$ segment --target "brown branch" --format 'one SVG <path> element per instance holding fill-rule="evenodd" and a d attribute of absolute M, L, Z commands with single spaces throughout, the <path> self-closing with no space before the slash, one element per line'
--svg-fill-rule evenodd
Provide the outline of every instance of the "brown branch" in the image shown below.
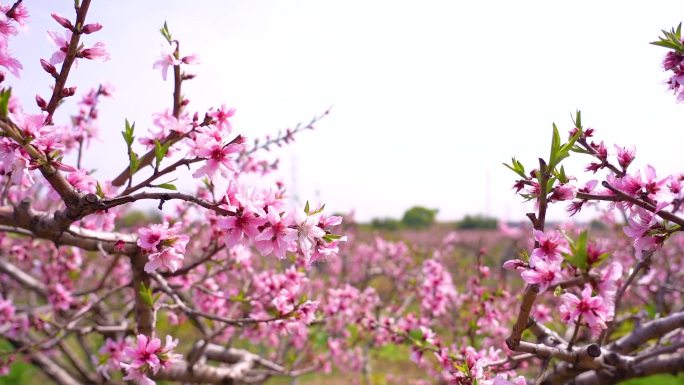
<path fill-rule="evenodd" d="M 18 282 L 23 288 L 30 290 L 44 297 L 47 297 L 48 288 L 44 284 L 22 270 L 8 261 L 4 257 L 0 257 L 0 271 L 10 276 L 14 280 Z"/>
<path fill-rule="evenodd" d="M 591 371 L 580 374 L 573 380 L 573 385 L 612 385 L 623 381 L 627 379 L 643 377 L 655 374 L 664 373 L 668 373 L 672 374 L 684 371 L 684 353 L 675 353 L 677 354 L 663 355 L 649 359 L 634 365 L 630 368 L 621 369 L 617 370 L 613 373 Z"/>
<path fill-rule="evenodd" d="M 537 344 L 521 341 L 516 351 L 533 354 L 538 357 L 543 358 L 556 358 L 582 368 L 593 369 L 599 368 L 603 365 L 599 358 L 601 355 L 601 348 L 594 344 L 586 346 L 568 349 L 563 346 L 554 347 L 541 344 Z"/>
<path fill-rule="evenodd" d="M 221 215 L 228 216 L 235 216 L 234 212 L 221 208 L 219 204 L 210 202 L 206 200 L 190 195 L 182 193 L 160 192 L 153 193 L 151 192 L 145 192 L 136 194 L 120 196 L 115 198 L 102 201 L 103 209 L 108 209 L 125 204 L 141 200 L 158 200 L 162 201 L 175 200 L 180 200 L 196 204 L 207 209 L 214 211 Z"/>
<path fill-rule="evenodd" d="M 31 210 L 30 201 L 24 200 L 21 204 L 15 207 L 0 206 L 0 226 L 3 226 L 2 231 L 9 231 L 39 239 L 51 240 L 57 244 L 75 246 L 88 251 L 98 251 L 103 250 L 115 254 L 132 254 L 138 249 L 135 236 L 121 233 L 95 231 L 72 226 L 64 230 L 60 229 L 60 223 L 47 213 Z M 118 245 L 117 242 L 124 242 Z"/>
<path fill-rule="evenodd" d="M 611 191 L 624 201 L 631 203 L 654 213 L 663 219 L 677 224 L 680 226 L 684 227 L 684 219 L 668 211 L 661 210 L 656 213 L 656 208 L 651 204 L 638 199 L 631 196 L 619 190 L 612 186 L 608 182 L 604 181 L 602 183 L 603 186 Z"/>
<path fill-rule="evenodd" d="M 55 362 L 54 360 L 44 353 L 40 351 L 35 351 L 27 355 L 27 357 L 31 362 L 34 365 L 46 374 L 48 378 L 60 385 L 83 385 L 83 384 L 70 375 L 67 371 Z M 15 348 L 20 349 L 24 346 L 24 343 L 18 340 L 12 339 L 8 339 Z"/>
<path fill-rule="evenodd" d="M 84 25 L 86 16 L 91 0 L 83 0 L 80 6 L 76 10 L 77 14 L 76 18 L 75 27 L 72 31 L 72 35 L 63 64 L 54 86 L 52 95 L 45 110 L 48 114 L 45 121 L 46 124 L 50 124 L 54 113 L 60 102 L 63 98 L 62 92 L 66 84 L 69 73 L 78 53 L 79 45 L 79 40 L 82 33 L 81 29 Z"/>
<path fill-rule="evenodd" d="M 649 340 L 664 335 L 673 330 L 680 328 L 684 328 L 684 310 L 665 317 L 653 320 L 646 323 L 637 328 L 627 335 L 608 345 L 606 349 L 624 354 L 629 353 L 637 349 Z"/>

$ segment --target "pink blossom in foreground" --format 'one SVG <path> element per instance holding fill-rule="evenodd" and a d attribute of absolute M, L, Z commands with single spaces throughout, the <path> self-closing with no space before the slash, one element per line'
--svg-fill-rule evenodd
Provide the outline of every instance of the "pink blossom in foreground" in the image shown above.
<path fill-rule="evenodd" d="M 620 146 L 615 146 L 617 153 L 616 155 L 618 160 L 619 165 L 624 169 L 628 167 L 635 158 L 635 148 L 618 147 Z"/>
<path fill-rule="evenodd" d="M 530 269 L 521 269 L 521 276 L 526 283 L 539 285 L 540 292 L 544 292 L 550 286 L 559 282 L 561 278 L 560 266 L 560 262 L 552 261 L 547 261 L 533 254 L 530 259 Z"/>
<path fill-rule="evenodd" d="M 169 367 L 182 356 L 173 352 L 178 342 L 177 340 L 173 340 L 171 336 L 167 336 L 165 346 L 161 347 L 161 340 L 158 338 L 152 338 L 139 334 L 137 337 L 137 345 L 134 347 L 127 347 L 124 351 L 126 361 L 120 364 L 126 373 L 124 380 L 131 380 L 143 385 L 153 385 L 156 383 L 147 376 L 157 373 L 160 369 Z"/>
<path fill-rule="evenodd" d="M 298 249 L 296 244 L 297 236 L 297 230 L 290 228 L 291 221 L 286 212 L 281 216 L 273 206 L 269 206 L 267 216 L 268 223 L 264 229 L 259 235 L 255 237 L 255 246 L 263 256 L 273 253 L 280 259 L 285 259 L 287 251 L 294 252 Z"/>
<path fill-rule="evenodd" d="M 314 214 L 310 215 L 301 210 L 296 210 L 296 222 L 298 234 L 298 243 L 301 251 L 309 262 L 311 256 L 313 247 L 316 243 L 318 239 L 323 237 L 327 233 L 318 226 L 320 214 Z"/>
<path fill-rule="evenodd" d="M 537 259 L 530 259 L 530 266 L 535 268 L 535 262 L 538 260 L 545 260 L 549 262 L 554 262 L 559 263 L 563 260 L 562 253 L 569 253 L 567 240 L 557 231 L 542 232 L 538 230 L 534 230 L 534 237 L 540 246 L 534 249 L 531 255 L 533 257 L 537 257 Z"/>
<path fill-rule="evenodd" d="M 602 330 L 607 328 L 606 322 L 613 319 L 612 311 L 601 296 L 592 296 L 592 289 L 590 285 L 585 285 L 580 298 L 571 293 L 566 293 L 561 296 L 562 303 L 560 310 L 566 323 L 576 323 L 580 317 L 582 321 L 587 324 L 595 335 Z"/>
<path fill-rule="evenodd" d="M 615 297 L 618 290 L 618 283 L 622 277 L 623 271 L 623 267 L 621 263 L 617 261 L 613 261 L 602 270 L 600 279 L 598 285 L 598 293 L 609 307 L 613 307 L 615 302 Z"/>
<path fill-rule="evenodd" d="M 4 39 L 0 39 L 0 66 L 4 67 L 12 73 L 15 77 L 20 78 L 20 72 L 23 68 L 23 66 L 16 58 L 12 57 L 8 50 L 7 43 Z"/>
<path fill-rule="evenodd" d="M 166 80 L 169 67 L 172 66 L 180 65 L 181 61 L 175 58 L 173 48 L 167 46 L 161 53 L 161 58 L 153 64 L 153 69 L 160 68 L 162 72 L 162 76 L 163 80 Z"/>
<path fill-rule="evenodd" d="M 575 187 L 569 184 L 562 184 L 552 189 L 552 194 L 548 197 L 548 202 L 551 203 L 559 201 L 571 200 L 575 198 L 576 192 Z"/>
<path fill-rule="evenodd" d="M 53 31 L 48 31 L 47 33 L 52 42 L 56 45 L 58 49 L 51 57 L 49 61 L 50 64 L 55 65 L 64 61 L 65 60 L 69 42 L 70 42 L 73 33 L 69 30 L 65 30 L 63 35 Z"/>
<path fill-rule="evenodd" d="M 106 61 L 110 60 L 109 52 L 107 52 L 105 44 L 101 42 L 97 42 L 94 46 L 84 49 L 80 51 L 80 56 L 87 59 L 101 61 Z"/>
<path fill-rule="evenodd" d="M 212 179 L 217 171 L 224 177 L 234 174 L 237 170 L 237 166 L 235 162 L 236 154 L 239 154 L 244 148 L 243 143 L 236 143 L 224 144 L 211 138 L 198 135 L 193 148 L 192 152 L 195 156 L 206 159 L 206 163 L 191 175 L 196 178 L 205 176 Z"/>
<path fill-rule="evenodd" d="M 180 268 L 183 260 L 189 238 L 186 234 L 179 234 L 180 228 L 180 222 L 170 228 L 167 222 L 161 225 L 157 224 L 144 228 L 139 229 L 138 234 L 138 246 L 149 253 L 148 260 L 144 268 L 146 272 L 151 273 L 160 268 L 164 267 L 173 272 Z"/>
<path fill-rule="evenodd" d="M 219 109 L 208 112 L 207 115 L 212 118 L 213 122 L 219 129 L 228 133 L 232 132 L 232 127 L 229 119 L 234 115 L 236 110 L 233 108 L 228 108 L 223 104 Z"/>
<path fill-rule="evenodd" d="M 239 208 L 234 216 L 220 217 L 218 223 L 219 227 L 227 231 L 226 245 L 231 247 L 240 243 L 244 238 L 251 239 L 255 239 L 259 234 L 259 227 L 266 223 L 266 219 L 262 216 L 258 216 L 253 212 L 246 208 Z"/>

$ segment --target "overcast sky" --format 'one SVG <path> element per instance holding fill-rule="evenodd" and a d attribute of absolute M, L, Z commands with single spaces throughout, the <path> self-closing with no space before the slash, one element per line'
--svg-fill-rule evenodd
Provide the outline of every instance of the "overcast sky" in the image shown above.
<path fill-rule="evenodd" d="M 585 125 L 594 127 L 607 144 L 637 145 L 637 165 L 652 164 L 661 172 L 681 171 L 684 109 L 666 89 L 661 63 L 665 50 L 648 44 L 663 30 L 679 23 L 684 12 L 684 2 L 600 1 L 482 1 L 316 0 L 114 1 L 94 0 L 87 21 L 104 24 L 102 32 L 84 37 L 87 46 L 103 40 L 112 56 L 108 63 L 81 62 L 70 81 L 84 91 L 104 80 L 116 86 L 115 98 L 101 106 L 102 143 L 84 158 L 99 180 L 113 178 L 125 161 L 125 148 L 120 135 L 124 118 L 137 121 L 140 129 L 148 127 L 151 113 L 170 107 L 172 83 L 162 81 L 160 71 L 152 69 L 163 40 L 158 30 L 166 19 L 184 54 L 198 53 L 203 64 L 192 69 L 198 78 L 185 84 L 191 112 L 224 103 L 237 109 L 233 127 L 251 139 L 297 124 L 333 106 L 330 116 L 321 121 L 315 132 L 304 132 L 293 146 L 282 151 L 282 178 L 301 199 L 320 199 L 335 211 L 355 210 L 358 219 L 400 215 L 407 208 L 416 204 L 439 209 L 441 219 L 456 219 L 466 214 L 487 213 L 509 219 L 524 219 L 525 208 L 510 190 L 515 176 L 500 165 L 515 155 L 531 168 L 538 156 L 548 156 L 552 121 L 565 132 L 571 126 L 570 113 L 581 108 Z M 25 0 L 33 16 L 30 30 L 10 46 L 25 65 L 22 83 L 14 88 L 31 107 L 36 90 L 47 97 L 52 79 L 40 69 L 39 58 L 49 58 L 54 50 L 44 31 L 62 29 L 51 19 L 48 4 L 61 3 L 56 9 L 73 20 L 72 1 L 53 2 Z M 55 119 L 65 119 L 77 100 L 70 99 Z M 567 172 L 580 171 L 585 162 L 577 162 Z M 551 216 L 563 216 L 560 207 Z"/>

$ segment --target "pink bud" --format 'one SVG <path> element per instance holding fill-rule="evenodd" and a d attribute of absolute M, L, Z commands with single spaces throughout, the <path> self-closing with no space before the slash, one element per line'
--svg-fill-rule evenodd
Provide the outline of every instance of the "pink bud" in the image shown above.
<path fill-rule="evenodd" d="M 74 95 L 76 91 L 76 87 L 75 86 L 73 87 L 66 87 L 62 89 L 61 94 L 62 97 L 67 97 L 72 96 Z"/>
<path fill-rule="evenodd" d="M 62 26 L 67 29 L 72 30 L 73 30 L 73 26 L 71 22 L 67 19 L 63 17 L 56 13 L 52 13 L 51 15 L 55 21 L 56 21 Z"/>
<path fill-rule="evenodd" d="M 43 110 L 47 107 L 47 103 L 40 95 L 36 95 L 35 98 L 37 104 L 40 109 Z"/>
<path fill-rule="evenodd" d="M 40 62 L 42 67 L 45 71 L 53 76 L 57 77 L 57 72 L 55 66 L 51 64 L 47 61 L 43 59 L 40 59 Z"/>
<path fill-rule="evenodd" d="M 125 242 L 121 240 L 117 240 L 114 245 L 114 249 L 118 252 L 124 252 L 125 250 L 125 246 L 126 246 Z"/>
<path fill-rule="evenodd" d="M 102 25 L 98 23 L 90 23 L 92 24 L 88 24 L 83 27 L 82 32 L 85 34 L 90 34 L 98 31 L 102 29 Z"/>
<path fill-rule="evenodd" d="M 199 64 L 199 58 L 196 54 L 192 54 L 184 57 L 181 59 L 182 63 L 191 65 L 194 64 Z"/>

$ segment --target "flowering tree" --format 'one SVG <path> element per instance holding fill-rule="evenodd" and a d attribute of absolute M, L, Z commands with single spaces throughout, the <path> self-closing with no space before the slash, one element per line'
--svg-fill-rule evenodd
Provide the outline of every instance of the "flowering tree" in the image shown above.
<path fill-rule="evenodd" d="M 294 208 L 287 203 L 284 186 L 276 184 L 248 185 L 241 177 L 246 174 L 266 174 L 276 166 L 257 157 L 259 151 L 291 142 L 298 132 L 309 129 L 323 116 L 264 141 L 249 141 L 234 132 L 230 121 L 235 111 L 225 105 L 192 114 L 182 92 L 183 83 L 195 77 L 187 69 L 198 62 L 197 55 L 184 55 L 166 25 L 160 30 L 168 48 L 152 66 L 161 70 L 162 79 L 172 78 L 173 92 L 168 109 L 154 114 L 154 129 L 143 135 L 127 120 L 122 134 L 130 163 L 112 180 L 96 180 L 80 161 L 97 133 L 98 105 L 112 93 L 110 86 L 99 86 L 82 95 L 78 114 L 68 119 L 58 119 L 58 108 L 78 92 L 68 79 L 78 60 L 108 61 L 105 43 L 87 41 L 104 26 L 86 19 L 91 0 L 76 1 L 74 17 L 51 14 L 62 32 L 47 32 L 57 48 L 48 60 L 40 59 L 43 70 L 55 80 L 51 92 L 36 94 L 37 112 L 28 112 L 6 86 L 0 94 L 0 160 L 2 168 L 0 282 L 0 331 L 7 344 L 1 356 L 3 374 L 19 353 L 57 384 L 114 383 L 130 380 L 145 385 L 160 379 L 197 383 L 261 382 L 273 375 L 297 375 L 319 367 L 306 336 L 308 326 L 316 320 L 318 304 L 312 294 L 312 285 L 307 275 L 312 263 L 335 254 L 342 237 L 331 232 L 342 218 L 325 214 L 322 207 Z M 9 51 L 11 39 L 27 21 L 29 13 L 21 0 L 0 8 L 0 64 L 18 79 L 23 66 Z M 156 201 L 163 215 L 161 222 L 130 227 L 115 224 L 136 201 Z M 184 167 L 198 166 L 191 175 L 200 182 L 192 194 L 181 193 L 169 180 Z M 235 346 L 233 340 L 261 343 L 260 356 Z M 289 359 L 294 348 L 300 351 L 295 359 Z"/>
<path fill-rule="evenodd" d="M 232 130 L 231 118 L 236 111 L 223 105 L 193 114 L 181 90 L 199 56 L 184 53 L 166 25 L 160 31 L 168 47 L 153 65 L 174 86 L 168 110 L 154 113 L 154 127 L 146 134 L 125 120 L 122 147 L 130 161 L 115 178 L 97 180 L 80 161 L 97 133 L 98 106 L 113 90 L 103 84 L 81 95 L 77 115 L 59 119 L 58 108 L 79 92 L 68 80 L 76 61 L 110 59 L 104 43 L 87 41 L 103 27 L 86 19 L 91 0 L 75 1 L 74 16 L 52 15 L 62 32 L 47 32 L 57 48 L 48 60 L 40 59 L 43 70 L 55 80 L 53 89 L 36 95 L 37 110 L 29 112 L 6 86 L 0 93 L 0 337 L 0 370 L 6 375 L 17 356 L 28 361 L 56 384 L 103 384 L 131 382 L 148 385 L 163 380 L 190 383 L 261 383 L 274 375 L 291 376 L 335 367 L 370 374 L 373 350 L 387 345 L 408 345 L 411 359 L 432 379 L 457 384 L 612 384 L 626 378 L 682 371 L 684 363 L 683 249 L 681 206 L 683 199 L 680 176 L 658 177 L 654 167 L 647 166 L 643 174 L 630 168 L 636 151 L 619 146 L 611 153 L 603 142 L 594 141 L 595 130 L 584 127 L 578 111 L 566 141 L 554 125 L 551 153 L 529 172 L 516 158 L 508 166 L 519 176 L 514 189 L 534 205 L 529 228 L 503 228 L 485 247 L 459 233 L 411 242 L 369 239 L 353 228 L 336 230 L 343 218 L 325 214 L 323 206 L 291 207 L 282 183 L 248 184 L 245 175 L 269 173 L 277 164 L 258 158 L 261 151 L 290 142 L 301 131 L 311 129 L 324 114 L 270 139 L 249 141 Z M 11 39 L 28 20 L 28 11 L 21 1 L 0 7 L 0 65 L 18 80 L 22 67 L 9 50 Z M 595 205 L 610 228 L 594 234 L 573 224 L 551 229 L 545 218 L 548 206 L 566 201 L 569 216 Z M 684 46 L 679 27 L 654 44 L 670 48 L 663 67 L 674 74 L 668 84 L 680 97 L 684 68 Z M 127 225 L 120 220 L 138 201 L 154 201 L 162 215 L 159 221 Z M 570 155 L 587 155 L 592 179 L 570 176 L 561 164 Z M 171 179 L 186 172 L 199 181 L 191 193 L 179 192 Z M 514 271 L 521 279 L 491 268 L 488 264 Z"/>

